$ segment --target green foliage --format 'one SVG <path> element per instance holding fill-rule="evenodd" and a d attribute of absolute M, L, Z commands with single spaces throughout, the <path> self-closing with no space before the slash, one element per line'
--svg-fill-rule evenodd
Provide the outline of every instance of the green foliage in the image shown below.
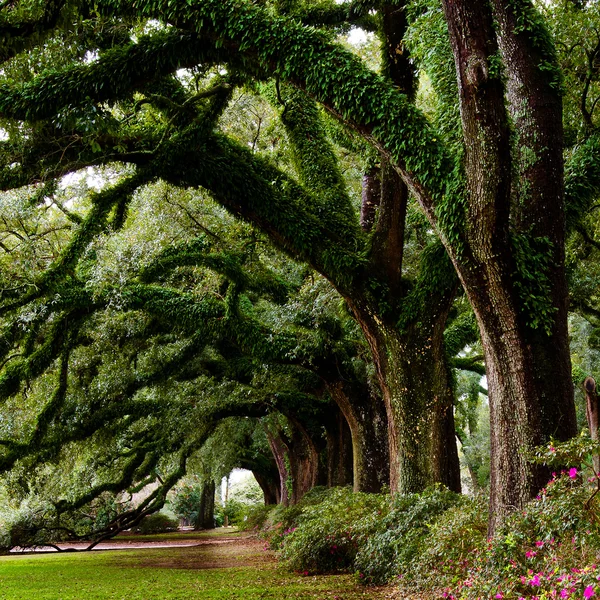
<path fill-rule="evenodd" d="M 165 533 L 175 531 L 178 529 L 178 522 L 164 513 L 157 512 L 143 518 L 141 522 L 135 527 L 134 531 L 143 535 L 152 534 Z"/>
<path fill-rule="evenodd" d="M 516 267 L 513 277 L 514 284 L 521 301 L 522 313 L 528 326 L 534 329 L 543 329 L 550 336 L 554 319 L 554 315 L 557 309 L 553 304 L 552 299 L 549 271 L 553 263 L 553 256 L 555 249 L 548 238 L 532 238 L 526 234 L 512 234 L 511 240 Z"/>
<path fill-rule="evenodd" d="M 172 492 L 169 502 L 169 506 L 178 518 L 187 520 L 190 524 L 195 524 L 197 519 L 202 496 L 202 486 L 198 484 L 193 485 L 189 483 L 184 483 L 177 486 Z"/>
<path fill-rule="evenodd" d="M 348 488 L 332 489 L 319 504 L 305 507 L 295 521 L 295 526 L 284 530 L 281 559 L 288 568 L 298 571 L 314 573 L 334 572 L 352 570 L 357 551 L 378 528 L 382 516 L 387 509 L 387 502 L 384 496 L 354 493 Z"/>
<path fill-rule="evenodd" d="M 413 568 L 421 559 L 421 555 L 427 547 L 430 529 L 435 520 L 451 507 L 461 502 L 461 496 L 440 487 L 427 489 L 423 494 L 411 494 L 393 498 L 389 511 L 379 522 L 376 530 L 366 541 L 357 553 L 354 568 L 358 573 L 359 578 L 366 583 L 380 584 L 387 583 L 400 574 L 410 575 Z"/>

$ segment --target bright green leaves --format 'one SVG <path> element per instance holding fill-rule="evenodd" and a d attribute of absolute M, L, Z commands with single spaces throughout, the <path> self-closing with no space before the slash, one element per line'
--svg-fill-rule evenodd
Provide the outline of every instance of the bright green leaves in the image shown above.
<path fill-rule="evenodd" d="M 550 335 L 557 309 L 552 300 L 552 293 L 549 272 L 553 264 L 553 245 L 546 237 L 533 238 L 525 234 L 512 233 L 511 240 L 513 254 L 516 264 L 516 269 L 513 275 L 513 282 L 520 301 L 521 311 L 527 325 L 533 329 L 543 329 Z"/>

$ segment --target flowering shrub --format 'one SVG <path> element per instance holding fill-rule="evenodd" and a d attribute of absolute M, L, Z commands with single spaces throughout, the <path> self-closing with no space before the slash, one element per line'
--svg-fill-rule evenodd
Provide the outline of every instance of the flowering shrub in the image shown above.
<path fill-rule="evenodd" d="M 536 499 L 527 505 L 523 511 L 512 516 L 494 538 L 473 553 L 466 567 L 455 573 L 462 581 L 457 585 L 449 585 L 444 596 L 451 599 L 472 600 L 481 598 L 526 599 L 548 600 L 555 598 L 600 598 L 600 524 L 598 520 L 598 477 L 591 469 L 590 452 L 595 450 L 595 445 L 585 435 L 560 445 L 552 443 L 537 452 L 539 461 L 551 464 L 576 465 L 565 468 L 560 474 L 555 474 Z"/>

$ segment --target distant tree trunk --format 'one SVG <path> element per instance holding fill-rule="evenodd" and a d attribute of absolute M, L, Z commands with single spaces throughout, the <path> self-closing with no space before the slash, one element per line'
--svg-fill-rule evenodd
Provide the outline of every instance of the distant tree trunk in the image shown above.
<path fill-rule="evenodd" d="M 326 382 L 327 389 L 344 416 L 349 426 L 352 444 L 353 486 L 354 491 L 379 493 L 385 485 L 389 485 L 389 451 L 387 441 L 387 417 L 382 399 L 370 390 L 368 385 L 352 380 L 350 376 L 340 377 L 339 370 L 327 369 L 320 369 L 319 372 Z"/>
<path fill-rule="evenodd" d="M 295 419 L 288 416 L 288 420 L 292 426 L 292 434 L 288 444 L 288 452 L 292 482 L 292 495 L 290 499 L 292 504 L 297 504 L 305 494 L 317 485 L 319 478 L 319 452 L 315 443 L 302 423 Z"/>
<path fill-rule="evenodd" d="M 216 486 L 214 480 L 205 480 L 203 483 L 200 504 L 198 512 L 198 516 L 193 529 L 211 529 L 215 527 L 214 517 L 215 501 L 215 496 Z"/>
<path fill-rule="evenodd" d="M 227 509 L 227 505 L 229 500 L 229 490 L 230 480 L 229 473 L 226 478 L 225 496 L 224 499 L 224 507 Z M 224 527 L 228 527 L 229 525 L 229 518 L 228 513 L 226 509 L 225 511 L 224 518 Z"/>
<path fill-rule="evenodd" d="M 263 493 L 265 505 L 272 505 L 280 503 L 281 495 L 281 485 L 278 476 L 276 481 L 256 471 L 252 472 Z"/>
<path fill-rule="evenodd" d="M 353 484 L 353 461 L 352 438 L 349 426 L 343 414 L 334 403 L 335 410 L 325 416 L 324 423 L 326 433 L 327 447 L 327 479 L 326 483 L 327 487 L 347 486 Z"/>
<path fill-rule="evenodd" d="M 271 430 L 273 429 L 265 425 L 265 430 L 268 442 L 278 470 L 280 482 L 279 502 L 284 506 L 289 506 L 290 500 L 288 486 L 290 475 L 287 466 L 287 448 L 279 432 Z"/>

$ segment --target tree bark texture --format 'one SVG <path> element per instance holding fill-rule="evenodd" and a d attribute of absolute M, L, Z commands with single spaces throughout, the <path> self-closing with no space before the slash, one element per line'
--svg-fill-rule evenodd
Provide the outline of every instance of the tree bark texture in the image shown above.
<path fill-rule="evenodd" d="M 591 377 L 587 377 L 584 382 L 584 388 L 586 395 L 586 417 L 592 440 L 597 441 L 598 439 L 598 429 L 600 421 L 600 406 L 596 388 L 595 380 Z M 593 468 L 597 476 L 600 472 L 600 456 L 596 454 L 592 456 L 593 464 Z"/>
<path fill-rule="evenodd" d="M 270 505 L 279 504 L 281 499 L 281 484 L 278 476 L 276 480 L 267 477 L 262 473 L 253 470 L 253 474 L 263 493 L 265 505 L 269 506 Z"/>
<path fill-rule="evenodd" d="M 326 454 L 327 468 L 327 478 L 326 483 L 327 487 L 340 487 L 353 485 L 354 470 L 353 469 L 353 458 L 352 435 L 347 421 L 343 414 L 336 404 L 334 409 L 330 414 L 325 416 L 324 425 L 326 434 L 327 450 Z"/>
<path fill-rule="evenodd" d="M 284 506 L 289 506 L 290 502 L 290 496 L 288 489 L 290 474 L 287 467 L 287 458 L 286 454 L 287 450 L 285 443 L 277 431 L 272 431 L 271 427 L 265 427 L 268 442 L 276 464 L 279 475 L 280 483 L 279 502 Z"/>
<path fill-rule="evenodd" d="M 449 385 L 448 370 L 443 345 L 443 332 L 447 316 L 454 294 L 443 304 L 430 312 L 438 326 L 422 322 L 401 334 L 393 324 L 387 325 L 369 309 L 356 305 L 351 305 L 370 345 L 387 412 L 390 465 L 390 486 L 393 492 L 400 493 L 418 492 L 437 481 L 456 491 L 460 491 L 460 473 L 454 426 L 453 393 Z"/>
<path fill-rule="evenodd" d="M 524 451 L 545 441 L 550 433 L 563 440 L 575 432 L 574 409 L 566 331 L 566 290 L 562 268 L 562 175 L 557 176 L 555 171 L 562 171 L 561 145 L 544 149 L 551 154 L 547 167 L 540 146 L 536 164 L 518 175 L 534 180 L 548 168 L 552 171 L 550 188 L 540 185 L 534 195 L 538 200 L 524 199 L 521 210 L 515 192 L 509 123 L 505 102 L 505 91 L 500 75 L 493 70 L 494 58 L 501 49 L 508 75 L 508 96 L 517 128 L 521 126 L 516 104 L 527 113 L 537 111 L 536 105 L 523 104 L 539 91 L 540 80 L 531 81 L 531 71 L 514 65 L 520 60 L 537 67 L 537 63 L 516 50 L 514 26 L 503 2 L 493 2 L 501 34 L 499 48 L 491 7 L 486 3 L 474 4 L 465 0 L 443 0 L 454 55 L 459 86 L 462 124 L 465 146 L 465 167 L 468 192 L 465 249 L 462 256 L 453 253 L 453 261 L 477 317 L 484 349 L 490 402 L 491 446 L 490 535 L 509 512 L 522 507 L 546 481 L 547 470 L 527 463 Z M 555 248 L 550 276 L 555 313 L 550 336 L 540 326 L 535 331 L 527 322 L 522 299 L 515 284 L 516 260 L 512 250 L 509 225 L 521 226 L 528 235 L 548 236 Z M 561 129 L 559 104 L 554 101 L 541 118 L 550 118 L 550 126 L 557 129 L 553 142 L 559 143 Z M 530 115 L 522 137 L 533 145 L 540 122 L 532 128 Z"/>
<path fill-rule="evenodd" d="M 381 398 L 369 390 L 368 385 L 342 378 L 331 372 L 327 374 L 322 373 L 326 381 L 327 389 L 344 416 L 350 430 L 353 472 L 353 491 L 380 493 L 383 487 L 389 484 L 389 450 L 387 440 L 388 430 L 386 408 Z"/>

